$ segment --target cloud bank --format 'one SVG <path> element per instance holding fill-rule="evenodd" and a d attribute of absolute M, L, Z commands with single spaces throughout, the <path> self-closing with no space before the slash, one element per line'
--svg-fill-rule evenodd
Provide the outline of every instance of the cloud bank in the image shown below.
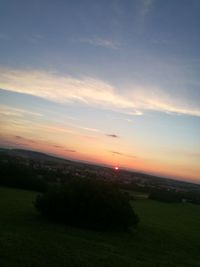
<path fill-rule="evenodd" d="M 200 116 L 200 107 L 188 106 L 185 100 L 176 99 L 172 96 L 168 95 L 162 90 L 158 88 L 148 88 L 135 85 L 131 86 L 122 92 L 122 88 L 119 89 L 104 81 L 88 77 L 76 78 L 69 76 L 63 76 L 53 73 L 44 71 L 24 70 L 0 69 L 0 88 L 14 92 L 23 93 L 43 98 L 52 101 L 64 104 L 67 103 L 81 103 L 87 105 L 119 112 L 131 115 L 141 115 L 146 111 L 157 111 L 161 112 L 195 116 Z"/>

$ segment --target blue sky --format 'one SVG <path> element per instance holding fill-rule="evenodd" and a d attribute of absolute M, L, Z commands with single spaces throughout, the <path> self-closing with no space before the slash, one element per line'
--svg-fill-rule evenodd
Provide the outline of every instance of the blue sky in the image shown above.
<path fill-rule="evenodd" d="M 26 1 L 18 1 L 0 0 L 0 101 L 2 130 L 1 137 L 1 145 L 11 147 L 23 147 L 40 150 L 67 157 L 120 166 L 177 178 L 199 181 L 200 139 L 200 49 L 200 4 L 199 0 L 165 1 L 159 0 L 105 1 Z"/>

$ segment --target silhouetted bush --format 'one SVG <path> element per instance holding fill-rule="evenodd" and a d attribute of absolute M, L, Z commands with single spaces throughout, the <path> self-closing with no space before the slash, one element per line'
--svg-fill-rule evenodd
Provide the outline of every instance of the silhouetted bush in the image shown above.
<path fill-rule="evenodd" d="M 100 181 L 85 179 L 76 179 L 69 182 L 64 186 L 57 186 L 48 190 L 45 194 L 37 196 L 35 206 L 40 213 L 47 218 L 56 221 L 63 222 L 69 225 L 99 230 L 124 230 L 131 226 L 136 225 L 139 221 L 137 216 L 133 210 L 126 195 L 125 195 L 114 186 Z"/>

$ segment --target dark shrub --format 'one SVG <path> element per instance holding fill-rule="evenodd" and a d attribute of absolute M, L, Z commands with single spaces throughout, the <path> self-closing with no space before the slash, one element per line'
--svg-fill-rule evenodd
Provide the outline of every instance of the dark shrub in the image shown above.
<path fill-rule="evenodd" d="M 35 204 L 38 211 L 44 216 L 50 219 L 71 225 L 81 227 L 100 230 L 124 230 L 133 225 L 138 224 L 138 218 L 135 214 L 129 202 L 129 199 L 114 186 L 103 182 L 85 179 L 78 180 L 73 180 L 64 186 L 55 187 L 50 189 L 44 194 L 37 197 Z"/>

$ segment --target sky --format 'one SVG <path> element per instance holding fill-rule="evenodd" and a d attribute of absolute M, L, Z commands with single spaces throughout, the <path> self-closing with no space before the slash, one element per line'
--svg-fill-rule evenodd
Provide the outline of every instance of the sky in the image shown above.
<path fill-rule="evenodd" d="M 66 158 L 125 168 L 167 177 L 200 183 L 200 51 L 200 0 L 194 0 L 97 0 L 11 0 L 0 0 L 0 147 L 20 148 L 40 151 Z"/>

